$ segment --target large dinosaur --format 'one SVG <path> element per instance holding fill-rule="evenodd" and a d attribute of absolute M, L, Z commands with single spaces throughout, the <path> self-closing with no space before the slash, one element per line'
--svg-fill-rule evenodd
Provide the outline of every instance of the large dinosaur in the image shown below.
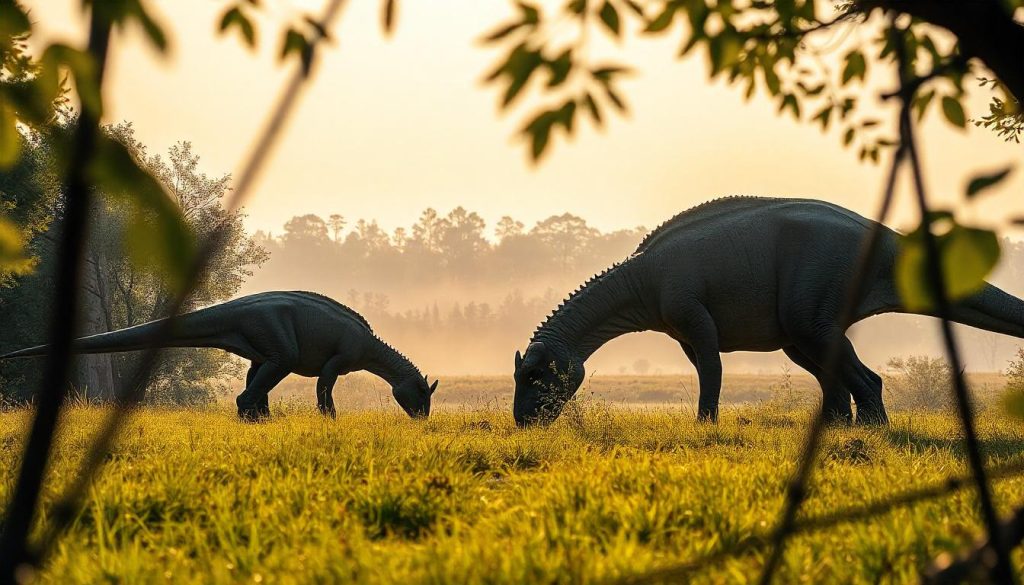
<path fill-rule="evenodd" d="M 148 348 L 157 343 L 162 347 L 208 347 L 222 349 L 251 361 L 244 390 L 236 399 L 239 416 L 250 421 L 269 415 L 268 393 L 290 373 L 317 378 L 317 396 L 320 412 L 333 417 L 335 413 L 332 391 L 338 377 L 354 371 L 366 370 L 386 380 L 391 386 L 395 400 L 412 417 L 427 416 L 437 381 L 431 384 L 409 360 L 374 334 L 368 322 L 355 311 L 323 295 L 302 291 L 288 292 L 275 291 L 250 295 L 182 315 L 174 322 L 172 334 L 166 340 L 157 337 L 163 319 L 111 332 L 80 338 L 73 343 L 75 353 L 99 353 L 132 351 Z M 45 344 L 1 355 L 2 359 L 44 355 L 49 350 Z"/>
<path fill-rule="evenodd" d="M 840 388 L 823 396 L 823 408 L 831 421 L 852 421 L 851 394 L 857 406 L 857 421 L 880 423 L 888 421 L 882 399 L 882 379 L 859 360 L 852 345 L 836 324 L 864 237 L 876 223 L 835 205 L 815 200 L 732 197 L 708 202 L 677 215 L 648 235 L 630 257 L 595 276 L 570 296 L 537 328 L 524 354 L 516 353 L 513 415 L 519 424 L 554 420 L 584 380 L 584 361 L 607 341 L 625 333 L 650 330 L 666 333 L 678 342 L 699 373 L 698 418 L 716 420 L 722 377 L 721 352 L 783 350 L 790 359 L 821 381 L 826 348 L 838 336 L 842 351 L 837 376 Z M 953 321 L 994 332 L 1024 338 L 1024 302 L 987 283 L 981 291 L 951 307 Z M 869 265 L 864 297 L 858 299 L 853 322 L 886 312 L 908 312 L 900 303 L 892 276 L 898 249 L 898 234 L 883 226 L 881 246 Z"/>

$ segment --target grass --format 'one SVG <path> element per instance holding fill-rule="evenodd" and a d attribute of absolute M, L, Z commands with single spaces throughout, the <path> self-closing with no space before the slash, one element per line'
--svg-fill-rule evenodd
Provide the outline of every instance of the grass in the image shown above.
<path fill-rule="evenodd" d="M 304 583 L 576 583 L 611 580 L 712 552 L 768 530 L 782 504 L 783 484 L 792 472 L 806 424 L 806 415 L 763 408 L 731 409 L 717 426 L 698 424 L 682 409 L 619 409 L 595 402 L 574 408 L 548 429 L 517 430 L 504 410 L 449 410 L 419 422 L 382 410 L 342 413 L 335 422 L 318 417 L 310 403 L 279 405 L 271 422 L 255 426 L 237 422 L 230 410 L 142 410 L 132 417 L 82 511 L 39 580 L 43 582 Z M 979 533 L 974 497 L 968 490 L 873 519 L 797 538 L 786 555 L 779 582 L 911 583 L 930 558 L 969 544 Z M 806 513 L 823 514 L 967 472 L 957 426 L 950 416 L 901 413 L 887 429 L 846 428 L 829 431 Z M 45 501 L 69 480 L 104 412 L 97 407 L 76 407 L 66 415 Z M 1024 459 L 1024 436 L 1019 425 L 988 410 L 979 419 L 989 463 Z M 29 413 L 20 409 L 0 414 L 0 500 L 8 499 Z M 759 552 L 727 561 L 696 576 L 698 583 L 747 582 L 755 579 L 764 557 Z M 1024 502 L 1024 480 L 1013 478 L 995 482 L 996 499 L 1002 513 Z"/>

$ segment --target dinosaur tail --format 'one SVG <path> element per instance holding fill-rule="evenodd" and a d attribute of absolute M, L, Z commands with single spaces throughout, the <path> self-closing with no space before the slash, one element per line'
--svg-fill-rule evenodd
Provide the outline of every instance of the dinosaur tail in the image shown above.
<path fill-rule="evenodd" d="M 161 338 L 160 333 L 167 319 L 160 319 L 115 331 L 87 336 L 77 339 L 73 342 L 72 351 L 79 354 L 86 354 L 135 351 L 156 346 L 163 347 L 185 347 L 208 346 L 208 336 L 196 331 L 196 313 L 189 313 L 179 317 L 174 323 L 169 336 Z M 47 343 L 0 355 L 0 359 L 20 358 L 46 355 L 51 348 Z"/>
<path fill-rule="evenodd" d="M 990 284 L 986 284 L 984 288 L 978 293 L 954 304 L 951 311 L 951 319 L 955 322 L 992 332 L 1013 336 L 1019 338 L 1024 338 L 1024 301 Z"/>

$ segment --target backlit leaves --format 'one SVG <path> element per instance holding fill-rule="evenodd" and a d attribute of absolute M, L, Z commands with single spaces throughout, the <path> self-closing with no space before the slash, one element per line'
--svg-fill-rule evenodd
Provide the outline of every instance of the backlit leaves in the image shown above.
<path fill-rule="evenodd" d="M 297 55 L 300 60 L 302 70 L 304 75 L 308 76 L 310 72 L 312 63 L 313 47 L 309 40 L 301 33 L 294 28 L 290 28 L 286 31 L 280 54 L 281 60 L 285 60 L 293 53 Z"/>
<path fill-rule="evenodd" d="M 138 267 L 162 276 L 171 287 L 180 290 L 184 285 L 195 255 L 195 243 L 193 234 L 181 215 L 180 210 L 167 194 L 158 180 L 142 167 L 128 149 L 119 142 L 104 136 L 100 140 L 94 157 L 88 169 L 88 177 L 104 194 L 120 201 L 131 209 L 131 221 L 126 230 L 126 248 L 131 259 Z"/>
<path fill-rule="evenodd" d="M 12 167 L 18 160 L 21 153 L 21 137 L 17 127 L 17 118 L 14 110 L 11 104 L 5 101 L 0 101 L 0 170 Z"/>
<path fill-rule="evenodd" d="M 620 36 L 620 22 L 617 9 L 612 5 L 610 1 L 606 0 L 602 6 L 599 13 L 601 20 L 612 35 L 616 37 Z"/>
<path fill-rule="evenodd" d="M 985 283 L 985 279 L 995 266 L 1000 256 L 1000 247 L 995 233 L 989 230 L 968 227 L 956 223 L 950 213 L 938 212 L 932 216 L 933 226 L 943 230 L 935 235 L 946 292 L 951 302 L 965 298 L 981 290 Z M 900 253 L 897 259 L 895 279 L 901 300 L 908 311 L 927 312 L 935 309 L 937 296 L 929 275 L 924 226 L 920 226 L 913 232 L 902 237 Z"/>
<path fill-rule="evenodd" d="M 951 96 L 944 96 L 941 101 L 942 108 L 945 118 L 953 125 L 961 128 L 965 128 L 967 122 L 964 110 L 959 100 Z"/>
<path fill-rule="evenodd" d="M 34 269 L 35 261 L 25 255 L 25 245 L 23 236 L 20 229 L 7 217 L 0 215 L 0 275 L 22 275 L 30 273 Z"/>
<path fill-rule="evenodd" d="M 867 66 L 866 60 L 864 54 L 859 50 L 853 50 L 848 53 L 845 58 L 845 63 L 842 75 L 842 84 L 845 85 L 854 79 L 858 79 L 864 81 L 866 76 Z"/>
<path fill-rule="evenodd" d="M 90 5 L 100 18 L 116 26 L 123 26 L 134 23 L 141 28 L 146 38 L 154 48 L 161 52 L 165 52 L 168 48 L 168 41 L 161 25 L 155 21 L 146 9 L 142 0 L 86 0 L 85 4 Z"/>
<path fill-rule="evenodd" d="M 31 24 L 29 18 L 21 8 L 12 0 L 0 0 L 0 38 L 7 38 L 14 37 L 29 33 L 31 29 Z"/>

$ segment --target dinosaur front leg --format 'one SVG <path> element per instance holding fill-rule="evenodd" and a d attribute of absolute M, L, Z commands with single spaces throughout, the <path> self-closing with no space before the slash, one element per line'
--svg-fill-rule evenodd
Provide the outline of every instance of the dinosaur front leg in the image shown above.
<path fill-rule="evenodd" d="M 247 376 L 248 382 L 245 390 L 236 399 L 239 418 L 248 421 L 258 421 L 269 415 L 268 394 L 278 383 L 286 377 L 289 371 L 285 368 L 271 362 L 267 362 L 260 365 L 251 377 Z"/>
<path fill-rule="evenodd" d="M 722 365 L 718 340 L 717 328 L 710 315 L 706 311 L 690 312 L 685 319 L 676 319 L 677 324 L 671 327 L 673 334 L 698 372 L 699 388 L 697 417 L 699 421 L 716 422 L 718 417 L 718 411 L 722 381 Z"/>

